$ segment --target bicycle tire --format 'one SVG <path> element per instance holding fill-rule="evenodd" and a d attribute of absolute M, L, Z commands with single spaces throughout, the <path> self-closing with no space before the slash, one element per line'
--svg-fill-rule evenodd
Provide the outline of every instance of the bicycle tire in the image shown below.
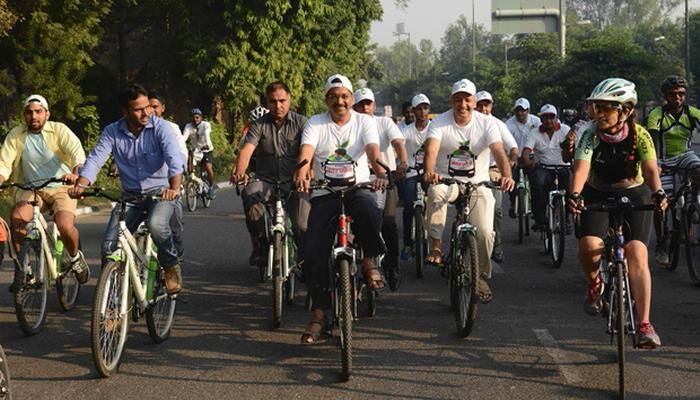
<path fill-rule="evenodd" d="M 476 241 L 475 234 L 467 233 L 463 244 L 463 248 L 460 262 L 462 262 L 461 269 L 465 276 L 464 285 L 459 286 L 457 292 L 457 306 L 455 312 L 455 320 L 457 327 L 458 336 L 463 338 L 468 336 L 472 331 L 476 319 L 477 305 L 477 294 L 478 266 Z"/>
<path fill-rule="evenodd" d="M 156 276 L 153 282 L 153 297 L 154 301 L 150 303 L 145 313 L 147 326 L 149 335 L 154 343 L 162 343 L 170 337 L 175 313 L 177 305 L 176 299 L 166 294 L 164 279 L 164 271 L 159 268 L 156 273 Z"/>
<path fill-rule="evenodd" d="M 75 306 L 82 286 L 78 280 L 74 271 L 67 269 L 64 275 L 56 281 L 56 288 L 59 306 L 65 312 L 72 310 Z M 59 262 L 62 262 L 64 257 L 68 254 L 65 249 Z"/>
<path fill-rule="evenodd" d="M 108 378 L 118 371 L 127 338 L 129 322 L 129 315 L 120 315 L 122 285 L 128 285 L 128 278 L 124 262 L 108 261 L 103 268 L 96 287 L 91 320 L 91 344 L 93 361 L 101 377 Z M 101 305 L 105 301 L 105 315 L 109 315 L 110 320 L 101 315 Z M 103 340 L 103 332 L 110 335 Z"/>
<path fill-rule="evenodd" d="M 527 217 L 525 206 L 525 188 L 521 187 L 517 189 L 516 202 L 516 210 L 518 218 L 518 243 L 523 245 L 524 239 L 526 226 L 528 215 Z"/>
<path fill-rule="evenodd" d="M 696 286 L 700 287 L 700 208 L 696 203 L 687 208 L 686 217 L 683 219 L 684 223 L 686 258 L 686 262 L 689 272 L 690 279 Z"/>
<path fill-rule="evenodd" d="M 672 228 L 670 235 L 669 260 L 670 262 L 667 268 L 670 272 L 676 270 L 680 259 L 680 245 L 684 240 L 683 221 L 680 219 L 684 217 L 681 211 L 681 216 L 677 218 L 676 213 L 679 211 L 675 210 L 671 210 Z"/>
<path fill-rule="evenodd" d="M 626 298 L 624 284 L 625 284 L 624 271 L 624 265 L 618 262 L 616 273 L 617 283 L 615 297 L 616 306 L 615 325 L 617 333 L 617 350 L 618 368 L 619 394 L 620 398 L 624 400 L 626 391 L 625 386 L 625 369 L 626 365 L 625 355 L 626 323 Z"/>
<path fill-rule="evenodd" d="M 43 329 L 47 316 L 48 285 L 49 283 L 47 263 L 41 250 L 41 239 L 31 240 L 25 239 L 19 253 L 20 273 L 15 272 L 15 281 L 22 280 L 16 285 L 17 289 L 14 294 L 14 303 L 15 313 L 19 324 L 23 332 L 28 336 L 32 336 L 37 334 Z M 31 286 L 27 285 L 26 278 L 23 271 L 27 270 L 30 263 L 31 269 L 35 275 L 34 279 L 41 283 L 39 285 L 35 284 Z"/>
<path fill-rule="evenodd" d="M 194 212 L 197 208 L 198 194 L 197 187 L 193 181 L 188 181 L 185 187 L 186 197 L 186 202 L 187 208 L 190 212 Z"/>
<path fill-rule="evenodd" d="M 554 227 L 550 244 L 551 248 L 552 263 L 554 268 L 560 268 L 562 264 L 565 249 L 566 229 L 566 212 L 563 197 L 557 196 L 554 200 L 554 207 L 552 216 L 554 221 L 553 226 Z"/>
<path fill-rule="evenodd" d="M 352 340 L 352 328 L 353 320 L 352 303 L 353 293 L 352 293 L 350 264 L 348 260 L 343 259 L 339 260 L 340 284 L 340 309 L 339 322 L 341 334 L 341 349 L 342 381 L 348 381 L 352 373 L 353 363 Z"/>
<path fill-rule="evenodd" d="M 204 208 L 209 208 L 211 204 L 212 199 L 209 195 L 209 185 L 207 184 L 206 183 L 200 195 L 202 202 Z"/>
<path fill-rule="evenodd" d="M 12 400 L 12 393 L 10 373 L 9 365 L 6 356 L 2 347 L 0 345 L 0 400 Z"/>
<path fill-rule="evenodd" d="M 425 263 L 426 251 L 425 253 L 426 248 L 425 244 L 426 240 L 425 236 L 422 205 L 414 208 L 414 224 L 415 236 L 414 240 L 415 256 L 416 278 L 422 278 L 424 273 L 423 271 Z"/>
<path fill-rule="evenodd" d="M 283 249 L 282 234 L 279 232 L 274 232 L 273 239 L 273 252 L 272 256 L 273 262 L 272 268 L 273 296 L 273 328 L 279 328 L 281 324 L 283 310 L 284 296 L 283 290 L 284 278 L 282 271 L 283 255 L 284 247 Z"/>

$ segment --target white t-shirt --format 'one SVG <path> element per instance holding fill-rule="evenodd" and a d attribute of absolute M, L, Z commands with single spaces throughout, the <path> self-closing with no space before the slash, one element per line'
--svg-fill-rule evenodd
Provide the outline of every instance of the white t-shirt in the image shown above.
<path fill-rule="evenodd" d="M 489 116 L 494 119 L 499 128 L 500 137 L 503 144 L 504 150 L 507 156 L 512 149 L 517 147 L 517 143 L 505 123 L 500 120 L 492 115 Z M 497 164 L 493 156 L 491 155 L 491 159 L 490 166 L 498 165 Z"/>
<path fill-rule="evenodd" d="M 490 145 L 501 141 L 498 125 L 495 123 L 495 119 L 481 113 L 474 111 L 467 126 L 461 127 L 454 121 L 452 109 L 438 116 L 429 126 L 426 139 L 437 139 L 440 143 L 437 159 L 436 171 L 440 176 L 449 177 L 449 156 L 462 145 L 468 141 L 470 151 L 476 156 L 475 165 L 475 174 L 473 178 L 459 177 L 455 178 L 464 181 L 481 182 L 489 180 Z"/>
<path fill-rule="evenodd" d="M 370 181 L 370 173 L 365 148 L 369 144 L 380 144 L 379 135 L 377 129 L 377 124 L 371 116 L 357 113 L 351 110 L 350 120 L 344 125 L 340 126 L 334 122 L 328 112 L 312 116 L 305 125 L 301 142 L 302 146 L 306 144 L 314 147 L 313 164 L 316 179 L 322 179 L 324 175 L 323 163 L 331 156 L 335 155 L 337 149 L 345 149 L 344 153 L 355 162 L 355 174 L 356 184 Z M 313 197 L 326 194 L 326 191 L 314 191 Z"/>
<path fill-rule="evenodd" d="M 186 160 L 188 159 L 187 138 L 183 135 L 178 125 L 166 119 L 163 120 L 171 127 L 172 132 L 176 135 L 183 159 Z"/>
<path fill-rule="evenodd" d="M 408 165 L 415 168 L 415 153 L 423 146 L 431 121 L 429 120 L 425 128 L 421 131 L 419 131 L 414 123 L 407 125 L 402 132 L 405 138 L 405 145 L 408 157 Z M 409 177 L 416 176 L 417 172 L 412 170 L 406 175 Z"/>
<path fill-rule="evenodd" d="M 522 124 L 518 121 L 515 115 L 511 117 L 506 121 L 506 125 L 516 141 L 521 154 L 524 147 L 525 142 L 528 135 L 531 130 L 539 127 L 541 123 L 540 118 L 532 114 L 528 114 L 528 119 L 526 123 Z"/>
<path fill-rule="evenodd" d="M 200 124 L 195 126 L 192 122 L 186 124 L 182 132 L 182 134 L 186 141 L 189 137 L 192 147 L 195 149 L 201 150 L 203 147 L 208 146 L 208 150 L 205 152 L 213 151 L 214 148 L 211 139 L 211 131 L 212 131 L 210 123 L 206 121 L 202 121 Z"/>
<path fill-rule="evenodd" d="M 541 132 L 539 128 L 533 129 L 530 133 L 524 147 L 531 149 L 536 156 L 540 163 L 550 165 L 568 165 L 568 163 L 563 162 L 561 154 L 561 143 L 566 140 L 566 136 L 570 129 L 568 125 L 562 123 L 559 129 L 554 132 L 551 138 L 545 133 Z"/>
<path fill-rule="evenodd" d="M 382 160 L 392 171 L 396 169 L 396 155 L 392 145 L 391 144 L 394 139 L 405 139 L 398 127 L 391 118 L 380 116 L 372 116 L 376 122 L 378 132 L 380 141 L 380 150 L 382 154 Z"/>

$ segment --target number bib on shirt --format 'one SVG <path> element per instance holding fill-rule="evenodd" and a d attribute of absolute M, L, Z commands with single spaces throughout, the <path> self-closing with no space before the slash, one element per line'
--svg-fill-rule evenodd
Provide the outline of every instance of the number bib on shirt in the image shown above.
<path fill-rule="evenodd" d="M 423 148 L 420 148 L 414 155 L 415 164 L 414 162 L 414 168 L 418 170 L 422 169 L 424 162 L 424 160 L 425 152 Z"/>
<path fill-rule="evenodd" d="M 331 159 L 325 161 L 323 165 L 324 171 L 325 179 L 329 181 L 329 186 L 350 186 L 354 185 L 356 181 L 355 172 L 355 161 L 345 159 L 339 160 L 329 160 Z"/>
<path fill-rule="evenodd" d="M 476 157 L 468 150 L 458 150 L 448 156 L 448 171 L 450 176 L 457 177 L 467 177 L 472 178 L 475 174 L 475 161 Z"/>

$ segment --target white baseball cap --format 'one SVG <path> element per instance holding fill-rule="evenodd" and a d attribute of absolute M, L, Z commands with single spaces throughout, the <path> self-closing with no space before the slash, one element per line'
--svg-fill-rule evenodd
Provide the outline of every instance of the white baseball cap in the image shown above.
<path fill-rule="evenodd" d="M 355 91 L 354 95 L 354 99 L 355 103 L 358 103 L 364 100 L 369 100 L 375 103 L 375 99 L 374 94 L 372 90 L 368 88 L 362 88 Z"/>
<path fill-rule="evenodd" d="M 451 96 L 459 92 L 463 92 L 473 96 L 476 92 L 476 87 L 474 83 L 467 79 L 461 79 L 452 85 Z"/>
<path fill-rule="evenodd" d="M 541 107 L 541 108 L 538 114 L 539 116 L 546 114 L 553 114 L 556 118 L 557 114 L 557 108 L 554 106 L 550 104 L 546 104 Z"/>
<path fill-rule="evenodd" d="M 487 91 L 480 91 L 476 93 L 475 98 L 476 96 L 476 101 L 477 103 L 481 101 L 486 100 L 493 102 L 493 99 L 491 94 Z"/>
<path fill-rule="evenodd" d="M 525 98 L 518 98 L 515 102 L 514 108 L 522 107 L 523 109 L 528 110 L 530 109 L 530 105 L 529 101 Z"/>
<path fill-rule="evenodd" d="M 422 104 L 426 104 L 430 105 L 431 104 L 429 98 L 424 94 L 421 93 L 414 96 L 411 101 L 411 106 L 415 108 Z"/>
<path fill-rule="evenodd" d="M 339 87 L 343 87 L 347 89 L 352 93 L 353 89 L 352 85 L 350 81 L 346 76 L 339 74 L 334 74 L 328 78 L 325 85 L 324 94 L 326 94 L 330 89 Z"/>
<path fill-rule="evenodd" d="M 33 94 L 31 95 L 25 99 L 24 104 L 25 109 L 31 102 L 37 102 L 47 111 L 49 111 L 48 103 L 46 99 L 42 96 L 37 94 Z"/>

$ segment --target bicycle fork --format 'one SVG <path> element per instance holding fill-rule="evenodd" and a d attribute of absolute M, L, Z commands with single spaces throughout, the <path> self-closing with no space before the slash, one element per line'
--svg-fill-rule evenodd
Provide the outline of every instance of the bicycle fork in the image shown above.
<path fill-rule="evenodd" d="M 280 233 L 283 240 L 282 243 L 283 248 L 282 263 L 282 269 L 281 273 L 283 278 L 286 278 L 289 274 L 290 266 L 288 241 L 286 237 L 289 232 L 286 227 L 286 214 L 281 199 L 277 199 L 275 203 L 274 224 L 270 229 L 272 239 L 275 233 Z M 274 250 L 274 243 L 270 242 L 268 248 L 268 258 L 266 276 L 273 276 Z"/>

